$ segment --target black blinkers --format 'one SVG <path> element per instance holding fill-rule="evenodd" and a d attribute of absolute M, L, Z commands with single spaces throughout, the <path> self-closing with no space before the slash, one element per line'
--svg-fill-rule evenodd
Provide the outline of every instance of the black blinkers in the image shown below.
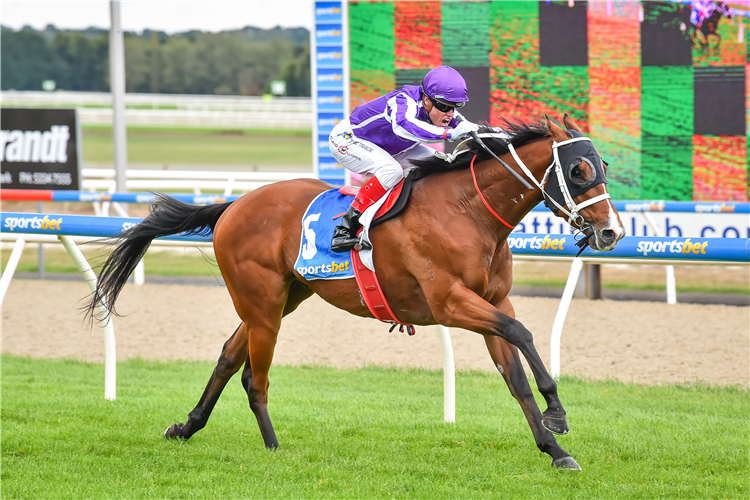
<path fill-rule="evenodd" d="M 574 142 L 556 149 L 564 180 L 572 200 L 600 184 L 607 184 L 603 163 L 592 142 L 588 140 Z M 550 178 L 547 183 L 546 189 L 547 195 L 564 207 L 568 205 L 559 184 L 556 169 L 550 173 Z M 545 197 L 545 206 L 556 213 L 558 208 Z M 585 137 L 581 133 L 575 130 L 568 130 L 567 132 L 572 138 Z M 585 169 L 586 163 L 590 168 L 591 175 L 587 178 L 580 175 Z"/>

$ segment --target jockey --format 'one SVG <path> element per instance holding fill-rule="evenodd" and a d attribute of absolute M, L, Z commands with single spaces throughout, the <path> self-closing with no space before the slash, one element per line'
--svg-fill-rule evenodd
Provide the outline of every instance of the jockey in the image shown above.
<path fill-rule="evenodd" d="M 332 251 L 341 252 L 350 250 L 358 244 L 357 232 L 360 226 L 358 221 L 363 212 L 377 201 L 404 177 L 404 169 L 410 167 L 409 160 L 422 159 L 433 155 L 437 151 L 421 144 L 456 140 L 478 130 L 478 126 L 466 120 L 459 122 L 456 117 L 461 116 L 456 109 L 469 101 L 465 80 L 454 68 L 440 65 L 427 73 L 420 86 L 408 85 L 357 107 L 348 118 L 338 123 L 330 134 L 329 148 L 337 161 L 347 169 L 356 173 L 373 175 L 361 188 L 333 234 Z"/>
<path fill-rule="evenodd" d="M 713 0 L 693 0 L 691 3 L 692 8 L 690 18 L 691 23 L 698 28 L 700 28 L 704 20 L 710 17 L 711 15 L 717 7 Z"/>

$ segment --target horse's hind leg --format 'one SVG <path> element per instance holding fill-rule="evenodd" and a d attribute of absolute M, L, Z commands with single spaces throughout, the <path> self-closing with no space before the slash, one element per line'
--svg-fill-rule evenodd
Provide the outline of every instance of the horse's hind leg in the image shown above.
<path fill-rule="evenodd" d="M 275 332 L 270 336 L 268 330 L 252 329 L 251 342 L 241 380 L 247 394 L 250 407 L 257 419 L 266 448 L 278 448 L 278 442 L 267 410 L 268 372 L 276 340 Z M 290 285 L 282 316 L 286 316 L 295 310 L 300 303 L 311 296 L 313 292 L 309 288 L 296 281 Z"/>
<path fill-rule="evenodd" d="M 221 354 L 205 389 L 197 405 L 189 414 L 186 423 L 175 423 L 166 430 L 164 434 L 166 438 L 179 438 L 188 439 L 198 431 L 204 428 L 217 401 L 230 378 L 240 369 L 247 353 L 247 333 L 242 323 L 224 345 Z"/>
<path fill-rule="evenodd" d="M 204 391 L 197 405 L 189 414 L 186 423 L 175 423 L 164 432 L 165 437 L 187 439 L 205 426 L 215 405 L 229 380 L 242 366 L 243 361 L 248 360 L 242 377 L 243 385 L 247 389 L 245 379 L 251 375 L 248 348 L 248 337 L 245 325 L 241 324 L 224 344 L 221 355 Z M 289 292 L 283 315 L 285 316 L 293 311 L 304 300 L 312 295 L 312 290 L 297 282 L 293 282 Z M 270 422 L 266 425 L 270 428 Z"/>
<path fill-rule="evenodd" d="M 256 332 L 251 349 L 248 353 L 241 380 L 247 394 L 249 405 L 255 416 L 258 423 L 265 446 L 270 449 L 278 448 L 278 441 L 267 409 L 269 381 L 268 374 L 277 336 L 271 336 Z"/>
<path fill-rule="evenodd" d="M 248 397 L 249 405 L 257 420 L 265 446 L 270 449 L 278 448 L 278 441 L 267 409 L 269 381 L 268 374 L 272 361 L 278 333 L 282 317 L 294 311 L 299 304 L 312 295 L 312 290 L 297 282 L 287 284 L 275 273 L 268 271 L 256 276 L 252 283 L 242 281 L 232 287 L 232 295 L 235 299 L 235 307 L 245 323 L 248 333 L 248 344 L 247 357 L 241 380 Z"/>

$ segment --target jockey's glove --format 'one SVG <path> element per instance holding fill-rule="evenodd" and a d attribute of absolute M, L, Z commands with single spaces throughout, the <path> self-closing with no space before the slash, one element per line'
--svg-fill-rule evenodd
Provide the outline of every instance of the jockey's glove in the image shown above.
<path fill-rule="evenodd" d="M 452 141 L 459 139 L 473 132 L 477 132 L 479 130 L 479 126 L 467 120 L 460 121 L 455 128 L 450 131 L 450 137 Z"/>

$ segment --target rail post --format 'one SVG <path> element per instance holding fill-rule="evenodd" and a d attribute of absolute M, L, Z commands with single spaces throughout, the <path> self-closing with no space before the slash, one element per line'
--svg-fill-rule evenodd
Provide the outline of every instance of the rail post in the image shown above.
<path fill-rule="evenodd" d="M 0 280 L 0 304 L 2 304 L 5 295 L 8 289 L 12 279 L 25 246 L 26 242 L 24 238 L 18 238 L 15 243 L 13 250 Z"/>
<path fill-rule="evenodd" d="M 104 305 L 100 303 L 96 305 L 98 313 L 101 314 L 105 348 L 105 399 L 110 400 L 116 400 L 116 350 L 114 330 L 109 313 Z M 75 262 L 88 286 L 92 293 L 96 290 L 97 278 L 90 265 L 76 244 L 69 236 L 63 235 L 57 235 L 68 253 Z"/>
<path fill-rule="evenodd" d="M 674 266 L 670 265 L 665 266 L 666 278 L 666 286 L 667 304 L 673 305 L 677 303 L 676 296 L 676 283 L 674 271 Z M 642 215 L 656 236 L 661 237 L 666 236 L 657 225 L 648 212 L 641 212 Z"/>
<path fill-rule="evenodd" d="M 560 347 L 562 330 L 576 285 L 583 267 L 583 260 L 579 257 L 573 258 L 573 260 L 568 278 L 554 322 L 550 339 L 550 371 L 553 378 L 559 377 L 560 373 Z"/>
<path fill-rule="evenodd" d="M 444 380 L 444 421 L 447 423 L 455 423 L 455 372 L 454 357 L 449 329 L 442 325 L 437 325 L 438 335 L 440 342 L 443 360 Z"/>

